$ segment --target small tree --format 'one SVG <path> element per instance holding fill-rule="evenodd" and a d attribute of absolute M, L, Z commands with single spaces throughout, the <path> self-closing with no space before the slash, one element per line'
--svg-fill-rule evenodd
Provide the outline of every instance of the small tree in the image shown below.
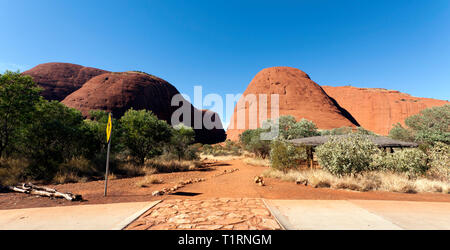
<path fill-rule="evenodd" d="M 190 127 L 188 127 L 180 123 L 180 124 L 174 127 L 172 136 L 170 146 L 174 152 L 178 157 L 179 160 L 186 157 L 189 150 L 190 150 L 189 145 L 193 143 L 195 138 L 195 134 L 194 130 Z"/>
<path fill-rule="evenodd" d="M 405 121 L 407 127 L 405 128 L 399 124 L 395 125 L 390 132 L 390 137 L 397 139 L 411 141 L 416 141 L 424 143 L 432 144 L 439 142 L 450 144 L 450 105 L 449 104 L 439 107 L 434 107 L 422 110 L 419 114 L 408 117 Z"/>
<path fill-rule="evenodd" d="M 291 143 L 283 141 L 276 140 L 272 142 L 270 154 L 271 166 L 276 169 L 281 170 L 285 172 L 290 169 L 298 167 L 301 163 L 301 161 L 307 160 L 308 156 L 305 146 L 296 146 Z"/>
<path fill-rule="evenodd" d="M 32 114 L 35 108 L 35 104 L 39 101 L 39 94 L 41 90 L 32 80 L 32 78 L 28 76 L 24 76 L 17 72 L 6 71 L 4 74 L 0 74 L 0 156 L 2 156 L 9 147 L 17 142 L 17 138 L 19 135 L 19 131 L 24 128 L 24 125 L 30 123 Z"/>
<path fill-rule="evenodd" d="M 422 110 L 419 114 L 409 117 L 405 120 L 405 124 L 414 131 L 414 134 L 417 141 L 433 143 L 436 142 L 450 143 L 450 105 L 449 104 L 439 107 L 434 107 Z"/>
<path fill-rule="evenodd" d="M 399 123 L 398 123 L 393 126 L 389 133 L 389 137 L 393 139 L 405 141 L 415 141 L 415 138 L 412 131 L 405 128 Z"/>
<path fill-rule="evenodd" d="M 56 101 L 50 101 L 42 100 L 36 107 L 33 119 L 25 133 L 26 140 L 23 146 L 22 150 L 32 162 L 27 172 L 30 177 L 37 179 L 50 179 L 57 170 L 59 164 L 77 155 L 81 154 L 85 146 L 82 139 L 83 135 L 81 128 L 83 125 L 83 118 L 80 112 L 74 109 L 68 107 Z"/>
<path fill-rule="evenodd" d="M 164 144 L 169 142 L 172 135 L 170 126 L 164 121 L 160 120 L 150 111 L 142 110 L 138 111 L 131 109 L 124 114 L 120 120 L 121 126 L 123 130 L 123 135 L 122 137 L 123 143 L 129 151 L 131 155 L 136 159 L 139 164 L 144 164 L 145 158 L 149 158 L 162 154 Z"/>
<path fill-rule="evenodd" d="M 373 156 L 379 153 L 379 150 L 367 136 L 354 133 L 356 134 L 351 134 L 345 137 L 331 137 L 329 141 L 316 148 L 316 153 L 320 165 L 325 169 L 331 173 L 338 176 L 360 173 L 364 171 L 369 170 L 373 159 Z"/>

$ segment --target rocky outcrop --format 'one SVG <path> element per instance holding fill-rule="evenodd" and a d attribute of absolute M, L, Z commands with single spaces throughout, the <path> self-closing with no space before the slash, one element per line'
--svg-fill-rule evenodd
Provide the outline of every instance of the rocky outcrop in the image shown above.
<path fill-rule="evenodd" d="M 249 101 L 239 110 L 237 104 L 229 126 L 227 132 L 228 138 L 234 140 L 238 140 L 238 135 L 246 129 L 260 127 L 262 121 L 258 115 L 255 116 L 256 119 L 249 121 L 249 114 L 255 115 L 259 113 L 259 94 L 267 94 L 267 118 L 271 118 L 271 101 L 270 94 L 279 94 L 279 115 L 292 115 L 298 120 L 304 118 L 312 121 L 321 129 L 330 129 L 345 126 L 355 127 L 359 125 L 354 118 L 333 99 L 329 97 L 321 87 L 313 81 L 310 78 L 306 73 L 298 69 L 287 67 L 274 67 L 265 69 L 258 73 L 251 82 L 245 91 L 240 101 L 252 94 L 256 95 L 256 101 Z M 246 115 L 243 128 L 239 126 L 238 115 L 239 111 Z"/>
<path fill-rule="evenodd" d="M 343 107 L 350 112 L 362 127 L 381 135 L 387 135 L 395 123 L 399 123 L 404 124 L 404 120 L 408 117 L 417 114 L 424 109 L 436 106 L 441 106 L 449 103 L 448 101 L 426 98 L 414 97 L 398 91 L 375 88 L 360 88 L 349 86 L 336 87 L 326 86 L 322 86 L 326 93 L 337 101 Z"/>
<path fill-rule="evenodd" d="M 95 77 L 86 82 L 81 88 L 68 96 L 62 101 L 65 105 L 80 110 L 84 116 L 89 116 L 89 110 L 102 110 L 113 113 L 113 116 L 119 118 L 130 108 L 137 110 L 145 109 L 150 110 L 160 119 L 170 122 L 172 115 L 179 107 L 171 105 L 172 98 L 179 93 L 175 87 L 166 81 L 152 75 L 140 72 L 122 72 L 120 73 L 105 73 Z M 215 129 L 208 129 L 204 127 L 194 129 L 196 136 L 196 141 L 203 143 L 216 143 L 224 141 L 226 137 L 225 131 L 223 130 L 219 116 L 214 112 L 203 110 L 199 110 L 188 103 L 191 115 L 191 122 L 196 117 L 203 117 L 206 115 L 219 124 Z M 194 124 L 186 124 L 192 126 Z"/>
<path fill-rule="evenodd" d="M 62 101 L 67 96 L 81 87 L 87 81 L 94 77 L 107 72 L 103 70 L 69 63 L 44 63 L 46 64 L 41 64 L 27 71 L 22 74 L 31 76 L 36 83 L 44 89 L 42 93 L 41 93 L 44 98 L 48 100 L 53 100 Z"/>

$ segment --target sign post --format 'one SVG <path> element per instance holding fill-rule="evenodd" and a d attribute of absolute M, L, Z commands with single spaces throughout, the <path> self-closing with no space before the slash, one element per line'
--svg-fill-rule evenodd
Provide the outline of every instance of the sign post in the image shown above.
<path fill-rule="evenodd" d="M 107 154 L 106 165 L 105 180 L 104 195 L 106 198 L 107 194 L 107 187 L 109 171 L 109 160 L 110 150 L 111 140 L 112 122 L 111 113 L 109 113 L 109 114 L 106 131 L 108 147 L 107 145 Z"/>

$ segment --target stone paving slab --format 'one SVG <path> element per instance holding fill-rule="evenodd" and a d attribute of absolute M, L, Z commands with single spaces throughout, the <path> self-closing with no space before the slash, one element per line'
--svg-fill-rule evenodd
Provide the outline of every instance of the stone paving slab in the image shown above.
<path fill-rule="evenodd" d="M 450 229 L 450 203 L 446 202 L 421 202 L 387 201 L 347 200 L 266 200 L 266 203 L 281 224 L 288 230 L 363 230 L 367 229 L 376 230 L 425 229 Z"/>
<path fill-rule="evenodd" d="M 14 209 L 8 210 L 0 210 L 0 230 L 120 230 L 145 212 L 160 201 L 154 201 L 152 202 L 142 202 L 120 203 L 93 205 L 83 205 L 43 208 Z"/>
<path fill-rule="evenodd" d="M 261 199 L 240 198 L 216 198 L 218 199 L 195 200 L 165 200 L 147 212 L 127 227 L 127 230 L 169 230 L 173 229 L 184 230 L 188 229 L 199 230 L 281 230 L 280 226 L 265 206 Z"/>

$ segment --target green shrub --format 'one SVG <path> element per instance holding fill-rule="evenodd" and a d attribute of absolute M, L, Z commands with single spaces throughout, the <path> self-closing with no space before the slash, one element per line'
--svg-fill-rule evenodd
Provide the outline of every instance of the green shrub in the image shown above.
<path fill-rule="evenodd" d="M 34 179 L 51 180 L 58 170 L 59 165 L 75 156 L 82 154 L 83 150 L 86 146 L 83 140 L 84 137 L 82 132 L 83 118 L 80 111 L 68 107 L 56 101 L 48 101 L 42 100 L 36 107 L 32 123 L 27 128 L 24 132 L 26 140 L 21 150 L 28 159 L 30 159 L 31 163 L 27 170 L 27 174 Z"/>
<path fill-rule="evenodd" d="M 398 123 L 394 125 L 394 127 L 390 130 L 389 135 L 389 137 L 393 139 L 405 141 L 415 141 L 415 138 L 411 130 L 405 128 L 399 123 Z"/>
<path fill-rule="evenodd" d="M 150 111 L 142 110 L 138 111 L 131 109 L 124 114 L 120 120 L 122 131 L 123 129 L 122 139 L 123 143 L 132 157 L 136 160 L 139 165 L 143 165 L 146 158 L 151 158 L 158 155 L 162 155 L 163 151 L 164 145 L 170 141 L 172 134 L 172 128 L 164 121 L 160 120 Z"/>
<path fill-rule="evenodd" d="M 395 125 L 390 132 L 390 137 L 401 140 L 412 141 L 416 141 L 424 143 L 434 144 L 436 142 L 450 143 L 450 105 L 449 104 L 439 107 L 434 107 L 422 110 L 419 114 L 411 116 L 405 119 L 406 129 L 399 124 Z"/>
<path fill-rule="evenodd" d="M 423 174 L 428 170 L 427 161 L 427 155 L 419 149 L 405 149 L 399 150 L 391 154 L 389 153 L 385 154 L 384 161 L 384 168 L 395 172 L 407 174 L 410 177 L 415 177 Z"/>
<path fill-rule="evenodd" d="M 240 141 L 242 144 L 245 150 L 246 150 L 253 153 L 257 156 L 265 159 L 270 153 L 270 145 L 271 141 L 267 140 L 261 140 L 261 133 L 264 133 L 268 131 L 266 129 L 258 128 L 259 129 L 251 130 L 247 130 L 243 132 L 240 136 Z"/>
<path fill-rule="evenodd" d="M 450 145 L 438 142 L 428 151 L 429 159 L 430 159 L 429 166 L 428 174 L 434 178 L 449 182 L 450 182 Z"/>
<path fill-rule="evenodd" d="M 351 134 L 346 137 L 331 137 L 329 141 L 322 145 L 316 148 L 316 154 L 320 165 L 325 169 L 334 175 L 341 176 L 351 174 L 356 174 L 371 169 L 373 157 L 375 154 L 379 153 L 379 149 L 372 142 L 368 137 L 360 134 Z"/>
<path fill-rule="evenodd" d="M 270 156 L 271 166 L 277 170 L 281 170 L 285 172 L 291 169 L 296 168 L 300 165 L 300 163 L 308 158 L 306 148 L 305 146 L 296 146 L 293 144 L 288 142 L 276 140 L 272 142 L 271 147 Z"/>
<path fill-rule="evenodd" d="M 189 155 L 187 154 L 192 154 L 192 150 L 188 153 L 189 148 L 190 147 L 188 146 L 194 142 L 195 134 L 194 130 L 190 127 L 188 127 L 180 123 L 179 125 L 175 126 L 172 130 L 172 135 L 169 146 L 170 151 L 175 154 L 178 158 L 178 160 L 185 159 L 188 157 L 192 157 L 192 155 L 187 156 Z"/>

